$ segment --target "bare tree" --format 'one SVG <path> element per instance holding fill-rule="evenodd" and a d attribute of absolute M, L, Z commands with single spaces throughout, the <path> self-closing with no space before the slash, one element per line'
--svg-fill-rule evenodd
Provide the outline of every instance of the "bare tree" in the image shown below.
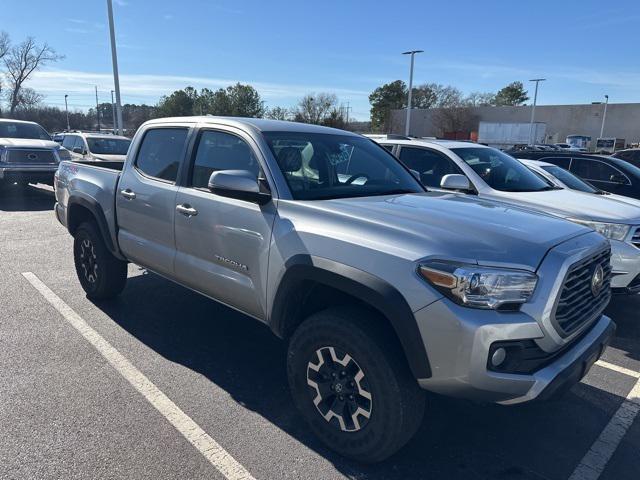
<path fill-rule="evenodd" d="M 5 57 L 8 52 L 10 48 L 10 38 L 7 32 L 3 31 L 0 34 L 0 61 Z M 0 98 L 2 98 L 1 94 L 2 92 L 2 78 L 0 75 Z"/>
<path fill-rule="evenodd" d="M 295 112 L 295 120 L 304 123 L 321 124 L 330 113 L 332 109 L 336 107 L 338 100 L 335 94 L 325 93 L 320 93 L 316 94 L 310 94 L 306 95 L 301 99 Z"/>
<path fill-rule="evenodd" d="M 265 116 L 270 119 L 279 120 L 290 120 L 292 116 L 290 110 L 286 108 L 277 106 L 271 108 L 267 110 Z"/>
<path fill-rule="evenodd" d="M 44 97 L 33 89 L 28 87 L 24 87 L 20 89 L 18 99 L 17 108 L 22 109 L 32 109 L 39 106 Z"/>
<path fill-rule="evenodd" d="M 38 45 L 33 37 L 28 37 L 26 40 L 10 49 L 3 60 L 7 71 L 7 75 L 10 83 L 11 91 L 9 95 L 10 113 L 13 114 L 20 103 L 20 91 L 24 83 L 36 70 L 50 62 L 54 62 L 62 58 L 55 50 L 46 43 Z"/>

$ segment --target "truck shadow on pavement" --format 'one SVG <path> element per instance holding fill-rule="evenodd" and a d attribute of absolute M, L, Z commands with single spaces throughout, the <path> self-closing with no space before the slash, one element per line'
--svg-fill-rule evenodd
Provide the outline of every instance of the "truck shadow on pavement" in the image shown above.
<path fill-rule="evenodd" d="M 424 421 L 413 440 L 389 460 L 377 465 L 363 465 L 348 461 L 324 447 L 311 433 L 293 407 L 289 394 L 285 368 L 286 344 L 274 336 L 266 326 L 233 310 L 152 274 L 143 274 L 129 279 L 126 289 L 116 301 L 95 304 L 129 333 L 167 359 L 194 370 L 228 392 L 234 400 L 257 413 L 329 461 L 343 474 L 351 478 L 366 479 L 453 478 L 559 479 L 568 477 L 622 401 L 621 397 L 581 383 L 559 401 L 511 407 L 489 406 L 430 395 Z M 277 448 L 274 444 L 264 448 Z"/>
<path fill-rule="evenodd" d="M 42 185 L 34 186 L 30 185 L 24 186 L 13 184 L 0 184 L 0 211 L 44 211 L 54 209 L 55 199 L 53 191 L 50 187 Z"/>

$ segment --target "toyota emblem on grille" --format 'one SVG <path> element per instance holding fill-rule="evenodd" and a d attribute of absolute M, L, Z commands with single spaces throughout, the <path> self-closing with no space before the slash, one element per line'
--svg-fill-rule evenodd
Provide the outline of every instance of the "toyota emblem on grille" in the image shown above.
<path fill-rule="evenodd" d="M 29 153 L 27 156 L 28 159 L 33 161 L 36 160 L 37 160 L 38 156 L 37 154 L 33 153 Z"/>
<path fill-rule="evenodd" d="M 595 269 L 592 276 L 591 281 L 591 290 L 594 297 L 597 297 L 600 293 L 602 289 L 604 282 L 604 271 L 601 265 L 598 265 Z"/>

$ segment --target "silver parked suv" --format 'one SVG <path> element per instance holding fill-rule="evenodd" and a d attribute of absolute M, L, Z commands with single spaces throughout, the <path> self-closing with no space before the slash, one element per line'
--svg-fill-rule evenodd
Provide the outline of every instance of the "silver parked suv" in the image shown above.
<path fill-rule="evenodd" d="M 499 203 L 448 192 L 427 192 L 407 169 L 387 151 L 367 138 L 335 129 L 280 121 L 207 117 L 150 120 L 138 130 L 121 171 L 113 165 L 62 163 L 56 177 L 57 217 L 74 237 L 74 257 L 79 280 L 90 299 L 112 298 L 125 288 L 128 260 L 265 322 L 276 335 L 288 340 L 288 375 L 294 402 L 315 433 L 333 450 L 362 461 L 379 461 L 391 455 L 412 437 L 424 415 L 424 390 L 506 404 L 548 397 L 578 381 L 603 352 L 616 326 L 602 313 L 610 298 L 610 246 L 605 238 L 584 226 Z"/>

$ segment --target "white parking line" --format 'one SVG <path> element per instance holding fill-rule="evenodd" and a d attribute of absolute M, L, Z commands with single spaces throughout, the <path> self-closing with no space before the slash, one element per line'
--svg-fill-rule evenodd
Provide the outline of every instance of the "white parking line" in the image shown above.
<path fill-rule="evenodd" d="M 34 274 L 29 271 L 22 274 L 31 284 L 95 349 L 185 437 L 223 476 L 230 480 L 254 480 L 250 473 L 227 452 L 159 389 L 140 371 L 88 324 Z"/>
<path fill-rule="evenodd" d="M 640 373 L 633 370 L 610 363 L 602 360 L 598 360 L 595 364 L 602 367 L 624 374 L 630 376 L 637 378 L 640 378 Z"/>
<path fill-rule="evenodd" d="M 640 378 L 635 384 L 619 408 L 571 475 L 569 480 L 595 480 L 599 478 L 629 428 L 640 411 Z M 613 370 L 626 372 L 635 377 L 640 377 L 636 372 L 602 361 L 601 365 Z"/>

